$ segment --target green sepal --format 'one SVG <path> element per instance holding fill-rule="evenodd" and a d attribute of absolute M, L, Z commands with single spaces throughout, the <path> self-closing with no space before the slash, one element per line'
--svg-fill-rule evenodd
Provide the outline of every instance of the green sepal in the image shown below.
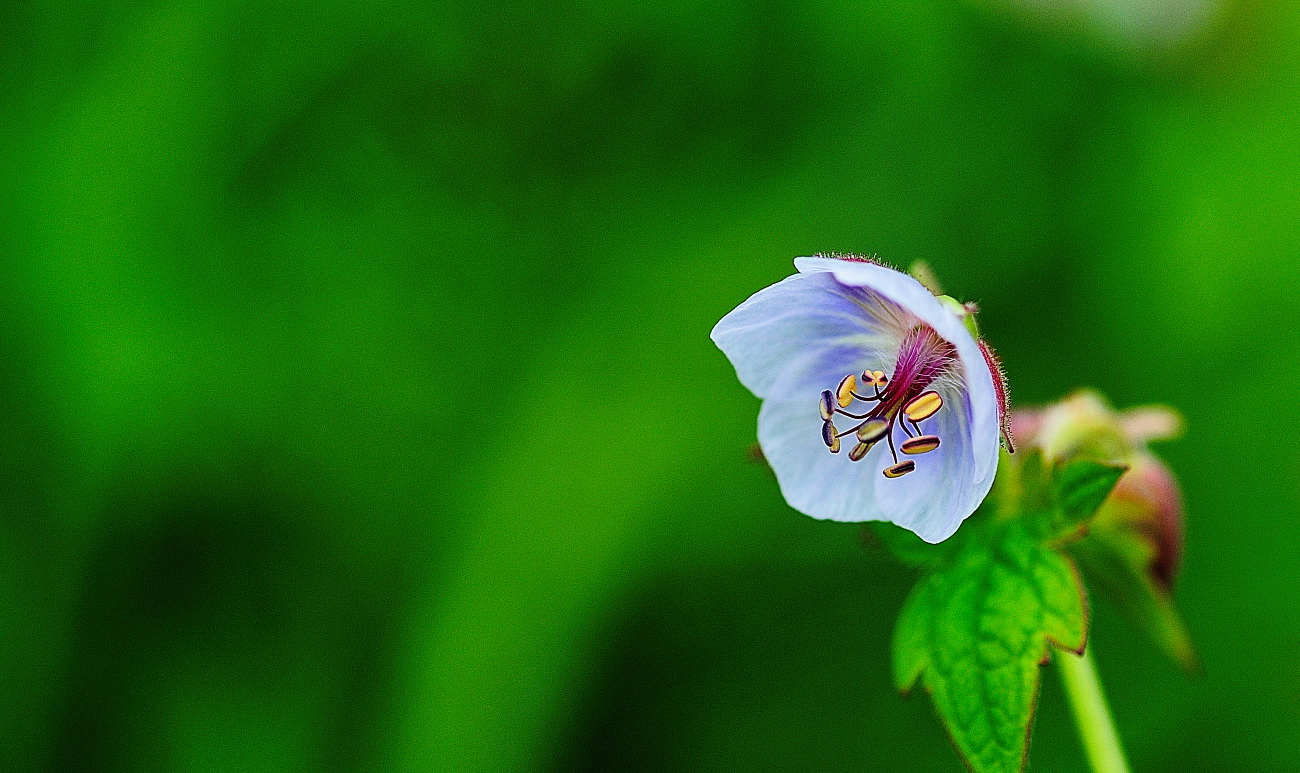
<path fill-rule="evenodd" d="M 1043 465 L 1040 457 L 1031 457 L 1025 459 L 1020 468 L 1021 484 L 1020 500 L 1027 526 L 1031 532 L 1049 540 L 1059 540 L 1082 536 L 1083 528 L 1098 511 L 1128 467 L 1087 460 L 1079 460 L 1057 465 L 1050 469 Z"/>
<path fill-rule="evenodd" d="M 1053 482 L 1053 469 L 1046 461 L 1040 449 L 1033 448 L 1014 456 L 1005 453 L 1001 463 L 1007 465 L 1015 465 L 1018 471 L 1019 489 L 1011 499 L 1003 501 L 1005 506 L 1008 502 L 1021 512 L 1034 513 L 1050 511 L 1055 505 L 1055 496 Z"/>
<path fill-rule="evenodd" d="M 1092 517 L 1106 500 L 1128 467 L 1124 465 L 1111 464 L 1087 460 L 1077 460 L 1060 467 L 1054 476 L 1053 486 L 1056 505 L 1062 518 L 1061 527 L 1067 530 L 1078 527 Z"/>
<path fill-rule="evenodd" d="M 938 297 L 945 295 L 937 276 L 928 262 L 922 259 L 917 259 L 908 267 L 908 274 L 914 278 L 932 294 Z"/>
<path fill-rule="evenodd" d="M 923 577 L 905 603 L 892 639 L 895 685 L 906 694 L 919 681 L 931 695 L 943 725 L 971 769 L 977 773 L 1018 773 L 1024 766 L 1042 665 L 1049 657 L 1049 646 L 1080 652 L 1086 643 L 1087 619 L 1085 594 L 1074 564 L 1025 528 L 1021 521 L 990 521 L 973 533 L 951 556 Z"/>

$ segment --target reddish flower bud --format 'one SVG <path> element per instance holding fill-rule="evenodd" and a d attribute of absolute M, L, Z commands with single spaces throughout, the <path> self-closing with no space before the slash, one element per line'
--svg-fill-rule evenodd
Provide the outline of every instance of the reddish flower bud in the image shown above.
<path fill-rule="evenodd" d="M 1094 530 L 1126 530 L 1150 545 L 1151 559 L 1147 569 L 1163 591 L 1171 589 L 1183 554 L 1183 506 L 1177 483 L 1168 468 L 1146 449 L 1148 441 L 1172 438 L 1181 432 L 1182 420 L 1173 410 L 1160 406 L 1145 406 L 1118 413 L 1096 392 L 1082 390 L 1049 407 L 1015 411 L 1011 429 L 1017 443 L 1040 448 L 1051 462 L 1081 456 L 1130 466 L 1091 525 Z"/>
<path fill-rule="evenodd" d="M 1183 555 L 1183 501 L 1175 478 L 1167 466 L 1147 449 L 1147 442 L 1175 437 L 1182 429 L 1181 417 L 1167 407 L 1149 406 L 1116 413 L 1100 395 L 1082 390 L 1049 407 L 1015 411 L 1011 430 L 1018 444 L 1039 449 L 1050 464 L 1080 458 L 1124 464 L 1129 468 L 1089 524 L 1087 537 L 1071 546 L 1071 550 L 1097 588 L 1113 596 L 1123 612 L 1162 649 L 1188 670 L 1195 670 L 1197 662 L 1189 636 L 1173 603 L 1171 594 Z"/>
<path fill-rule="evenodd" d="M 1142 452 L 1133 457 L 1129 471 L 1122 477 L 1098 516 L 1098 527 L 1127 528 L 1140 535 L 1153 548 L 1148 571 L 1163 591 L 1170 592 L 1181 564 L 1183 549 L 1183 502 L 1176 480 L 1164 463 L 1150 453 Z"/>

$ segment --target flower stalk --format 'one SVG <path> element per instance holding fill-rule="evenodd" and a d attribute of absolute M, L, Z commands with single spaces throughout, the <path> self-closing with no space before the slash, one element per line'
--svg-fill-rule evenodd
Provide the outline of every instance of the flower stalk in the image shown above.
<path fill-rule="evenodd" d="M 1101 685 L 1092 655 L 1092 647 L 1088 646 L 1080 656 L 1065 652 L 1059 652 L 1055 658 L 1081 738 L 1082 744 L 1094 773 L 1130 773 Z"/>

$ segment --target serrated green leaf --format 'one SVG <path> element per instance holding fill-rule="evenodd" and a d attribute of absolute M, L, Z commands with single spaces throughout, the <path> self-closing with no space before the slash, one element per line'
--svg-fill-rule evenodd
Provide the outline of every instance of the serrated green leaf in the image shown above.
<path fill-rule="evenodd" d="M 978 773 L 1016 773 L 1023 768 L 1040 675 L 1039 666 L 1047 658 L 1049 644 L 1080 651 L 1086 638 L 1086 616 L 1083 589 L 1072 562 L 1015 524 L 989 528 L 971 539 L 948 561 L 920 581 L 905 604 L 893 640 L 895 683 L 904 692 L 920 679 L 933 700 L 941 721 L 971 768 Z"/>

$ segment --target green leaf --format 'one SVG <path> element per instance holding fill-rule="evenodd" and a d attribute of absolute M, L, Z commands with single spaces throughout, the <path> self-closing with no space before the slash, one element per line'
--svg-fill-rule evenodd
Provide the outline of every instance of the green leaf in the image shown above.
<path fill-rule="evenodd" d="M 1080 652 L 1087 637 L 1084 591 L 1072 561 L 1042 543 L 1018 524 L 995 524 L 973 535 L 949 560 L 922 579 L 906 601 L 894 634 L 893 651 L 895 686 L 907 693 L 919 679 L 931 695 L 942 723 L 962 755 L 975 773 L 1014 773 L 1023 770 L 1042 663 L 1047 660 L 1049 644 Z"/>

